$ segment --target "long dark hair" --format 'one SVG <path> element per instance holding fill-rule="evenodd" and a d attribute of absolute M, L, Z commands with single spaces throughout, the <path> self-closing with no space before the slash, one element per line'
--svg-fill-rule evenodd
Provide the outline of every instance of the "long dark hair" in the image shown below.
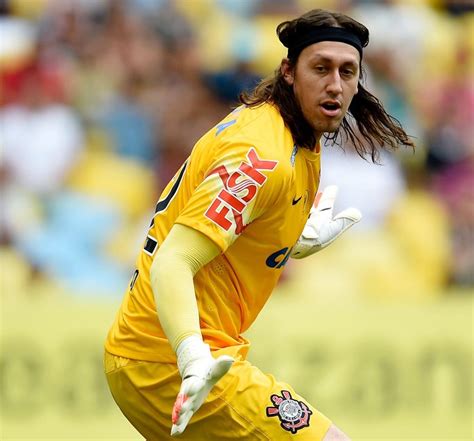
<path fill-rule="evenodd" d="M 335 141 L 342 130 L 343 135 L 353 144 L 358 154 L 362 157 L 370 155 L 372 161 L 376 161 L 380 149 L 395 149 L 400 145 L 414 147 L 414 144 L 401 126 L 399 121 L 387 113 L 378 99 L 362 86 L 361 82 L 363 75 L 363 70 L 361 65 L 358 90 L 349 107 L 348 112 L 337 131 L 327 137 Z M 315 146 L 316 140 L 314 130 L 306 120 L 296 99 L 291 86 L 286 82 L 279 67 L 273 75 L 261 81 L 251 93 L 241 93 L 240 98 L 241 103 L 251 106 L 257 106 L 269 101 L 276 104 L 297 145 L 311 149 Z M 320 26 L 342 27 L 350 31 L 359 37 L 363 47 L 367 46 L 369 39 L 369 31 L 365 26 L 344 14 L 331 12 L 319 9 L 314 9 L 293 20 L 284 22 L 278 25 L 277 34 L 281 42 L 287 47 L 294 38 L 295 34 L 305 33 L 309 29 Z M 290 66 L 296 66 L 297 56 L 289 59 Z"/>

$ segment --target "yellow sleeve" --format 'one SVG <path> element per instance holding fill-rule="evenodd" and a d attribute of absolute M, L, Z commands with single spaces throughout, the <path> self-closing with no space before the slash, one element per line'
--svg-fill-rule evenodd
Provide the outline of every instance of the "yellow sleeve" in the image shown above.
<path fill-rule="evenodd" d="M 175 351 L 183 339 L 192 335 L 201 335 L 199 320 L 199 314 L 194 290 L 193 277 L 201 268 L 220 254 L 220 249 L 212 240 L 196 230 L 179 224 L 175 224 L 164 241 L 158 249 L 150 270 L 150 279 L 160 323 L 174 351 Z"/>

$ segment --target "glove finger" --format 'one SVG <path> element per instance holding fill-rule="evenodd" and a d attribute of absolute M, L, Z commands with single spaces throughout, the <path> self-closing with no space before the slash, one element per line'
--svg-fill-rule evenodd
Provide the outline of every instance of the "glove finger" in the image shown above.
<path fill-rule="evenodd" d="M 322 246 L 325 247 L 331 243 L 344 232 L 351 227 L 361 219 L 361 215 L 360 211 L 354 208 L 349 208 L 340 213 L 332 220 L 323 226 L 319 232 L 319 239 Z"/>
<path fill-rule="evenodd" d="M 190 420 L 199 406 L 196 406 L 196 396 L 188 396 L 181 394 L 179 394 L 174 407 L 173 406 L 172 420 L 173 426 L 172 424 L 171 436 L 179 435 L 185 430 Z"/>
<path fill-rule="evenodd" d="M 318 192 L 315 197 L 313 204 L 312 209 L 316 210 L 317 206 L 318 207 L 322 194 L 322 192 Z"/>
<path fill-rule="evenodd" d="M 173 424 L 177 424 L 180 418 L 182 411 L 183 404 L 188 400 L 188 396 L 186 394 L 180 393 L 179 393 L 174 404 L 172 412 L 172 420 Z"/>
<path fill-rule="evenodd" d="M 171 429 L 171 433 L 170 434 L 172 437 L 180 435 L 184 430 L 186 428 L 182 428 L 181 425 L 177 425 L 173 424 Z"/>
<path fill-rule="evenodd" d="M 175 401 L 172 412 L 172 423 L 178 424 L 182 419 L 182 415 L 186 413 L 190 409 L 194 410 L 194 405 L 195 397 L 202 389 L 205 384 L 204 380 L 197 377 L 191 377 L 185 380 L 184 380 L 181 386 L 180 391 Z"/>
<path fill-rule="evenodd" d="M 189 411 L 187 411 L 181 415 L 179 420 L 178 422 L 173 424 L 171 430 L 171 436 L 175 436 L 179 435 L 184 432 L 193 414 L 193 412 Z"/>
<path fill-rule="evenodd" d="M 350 207 L 337 214 L 334 218 L 334 220 L 341 219 L 347 219 L 352 220 L 353 223 L 357 223 L 361 220 L 362 216 L 361 212 L 356 208 Z"/>
<path fill-rule="evenodd" d="M 217 358 L 209 373 L 209 380 L 216 382 L 229 371 L 234 361 L 232 357 L 224 355 Z"/>
<path fill-rule="evenodd" d="M 318 217 L 323 218 L 332 219 L 334 203 L 337 196 L 338 191 L 338 187 L 335 185 L 330 185 L 325 188 L 322 193 L 317 203 L 316 210 L 318 213 Z"/>
<path fill-rule="evenodd" d="M 321 242 L 326 246 L 332 242 L 343 233 L 357 222 L 353 218 L 345 217 L 341 217 L 334 220 L 329 223 L 325 229 L 321 233 Z"/>

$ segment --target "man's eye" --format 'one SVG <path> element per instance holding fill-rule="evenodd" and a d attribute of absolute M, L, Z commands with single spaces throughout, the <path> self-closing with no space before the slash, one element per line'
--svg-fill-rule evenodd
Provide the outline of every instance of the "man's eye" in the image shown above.
<path fill-rule="evenodd" d="M 352 77 L 354 75 L 354 71 L 349 69 L 346 69 L 342 71 L 342 74 L 347 77 Z"/>
<path fill-rule="evenodd" d="M 326 70 L 327 69 L 323 66 L 316 66 L 315 69 L 317 72 L 325 72 Z"/>

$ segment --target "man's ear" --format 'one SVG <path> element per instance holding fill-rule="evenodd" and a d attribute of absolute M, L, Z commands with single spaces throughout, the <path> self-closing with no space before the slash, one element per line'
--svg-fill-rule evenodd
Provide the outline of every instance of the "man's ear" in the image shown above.
<path fill-rule="evenodd" d="M 283 58 L 281 62 L 280 70 L 283 77 L 287 83 L 291 86 L 293 85 L 294 81 L 294 68 L 290 63 L 289 59 L 287 58 Z"/>

